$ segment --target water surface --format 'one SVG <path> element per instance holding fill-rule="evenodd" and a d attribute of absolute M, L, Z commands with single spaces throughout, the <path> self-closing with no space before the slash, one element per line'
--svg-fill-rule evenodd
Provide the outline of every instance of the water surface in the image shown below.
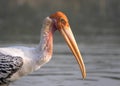
<path fill-rule="evenodd" d="M 50 62 L 45 65 L 40 69 L 39 70 L 32 73 L 11 84 L 11 86 L 120 86 L 120 81 L 119 83 L 120 77 L 120 48 L 119 44 L 115 43 L 93 43 L 89 44 L 85 43 L 81 43 L 80 42 L 79 47 L 81 50 L 86 67 L 87 71 L 87 76 L 85 80 L 82 79 L 80 71 L 76 61 L 68 48 L 65 43 L 59 44 L 59 43 L 54 45 L 54 52 L 53 57 Z M 31 46 L 33 46 L 32 44 Z"/>

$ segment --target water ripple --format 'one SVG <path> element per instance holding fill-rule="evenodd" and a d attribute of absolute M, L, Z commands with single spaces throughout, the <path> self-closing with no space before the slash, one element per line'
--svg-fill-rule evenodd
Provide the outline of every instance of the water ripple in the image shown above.
<path fill-rule="evenodd" d="M 44 73 L 46 74 L 29 74 L 29 76 L 68 76 L 73 75 L 75 74 L 69 73 L 46 73 L 48 74 Z"/>

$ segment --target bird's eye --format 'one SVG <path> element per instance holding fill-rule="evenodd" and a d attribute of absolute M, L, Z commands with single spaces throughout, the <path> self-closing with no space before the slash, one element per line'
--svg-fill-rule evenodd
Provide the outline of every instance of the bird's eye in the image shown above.
<path fill-rule="evenodd" d="M 63 23 L 65 23 L 65 20 L 62 18 L 59 20 Z"/>

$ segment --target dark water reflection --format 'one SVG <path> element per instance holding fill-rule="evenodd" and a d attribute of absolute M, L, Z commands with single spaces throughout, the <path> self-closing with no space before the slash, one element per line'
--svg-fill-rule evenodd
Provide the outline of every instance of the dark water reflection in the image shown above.
<path fill-rule="evenodd" d="M 111 39 L 102 38 L 104 39 L 100 42 L 101 39 L 96 41 L 97 42 L 93 41 L 92 43 L 88 42 L 81 42 L 79 45 L 79 47 L 83 56 L 87 71 L 87 78 L 84 80 L 82 80 L 80 71 L 76 61 L 68 48 L 65 43 L 55 43 L 54 48 L 54 52 L 52 60 L 47 64 L 45 65 L 39 70 L 29 75 L 24 77 L 17 81 L 11 84 L 11 86 L 52 86 L 120 86 L 120 81 L 119 83 L 120 77 L 120 46 L 118 41 L 116 40 L 118 39 L 113 39 L 114 41 Z M 12 44 L 2 44 L 1 42 L 1 46 L 7 46 Z M 34 46 L 33 44 L 29 45 L 25 44 L 22 45 L 33 46 Z M 107 40 L 104 40 L 105 39 Z"/>

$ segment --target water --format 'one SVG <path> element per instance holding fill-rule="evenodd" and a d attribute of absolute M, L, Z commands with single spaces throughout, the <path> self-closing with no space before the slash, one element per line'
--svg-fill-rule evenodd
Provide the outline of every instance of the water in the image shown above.
<path fill-rule="evenodd" d="M 66 45 L 66 44 L 62 43 L 64 44 L 55 44 L 54 47 L 54 52 L 53 57 L 49 63 L 45 65 L 40 69 L 29 75 L 24 77 L 17 81 L 11 84 L 10 86 L 120 86 L 120 81 L 119 83 L 120 77 L 120 48 L 119 44 L 115 43 L 88 43 L 83 43 L 79 44 L 79 47 L 83 56 L 87 71 L 87 76 L 85 80 L 82 80 L 81 74 L 78 66 L 76 61 Z"/>

